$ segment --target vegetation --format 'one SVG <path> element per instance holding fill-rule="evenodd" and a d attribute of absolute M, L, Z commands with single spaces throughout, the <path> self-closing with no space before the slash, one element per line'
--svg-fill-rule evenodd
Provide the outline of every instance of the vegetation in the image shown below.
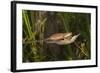
<path fill-rule="evenodd" d="M 90 46 L 91 42 L 90 37 L 91 30 L 90 26 L 91 15 L 88 13 L 80 13 L 62 12 L 58 12 L 42 11 L 38 11 L 24 10 L 22 11 L 23 29 L 23 42 L 22 40 L 23 44 L 22 43 L 23 47 L 23 62 L 35 62 L 52 61 L 60 61 L 77 60 L 81 60 L 90 59 L 91 57 L 91 52 Z M 54 33 L 58 33 L 61 32 L 73 32 L 73 34 L 79 33 L 81 34 L 77 40 L 73 43 L 68 45 L 62 45 L 62 46 L 55 44 L 47 44 L 42 40 L 48 37 Z"/>

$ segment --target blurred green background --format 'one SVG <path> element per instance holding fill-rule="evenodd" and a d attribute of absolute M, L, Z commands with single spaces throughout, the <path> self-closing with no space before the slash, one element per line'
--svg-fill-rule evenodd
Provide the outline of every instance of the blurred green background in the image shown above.
<path fill-rule="evenodd" d="M 59 61 L 79 60 L 82 60 L 91 59 L 91 46 L 90 48 L 91 40 L 90 36 L 91 30 L 91 14 L 87 13 L 83 13 L 65 12 L 59 12 L 41 11 L 23 10 L 22 11 L 22 18 L 23 26 L 22 30 L 23 34 L 22 40 L 23 44 L 23 52 L 22 50 L 23 58 L 23 62 L 36 62 Z M 62 46 L 55 44 L 48 44 L 43 41 L 43 39 L 44 39 L 55 33 L 62 33 L 64 32 L 68 32 L 79 33 L 81 34 L 77 40 L 75 41 L 76 43 L 76 45 L 72 43 L 73 44 L 66 45 L 62 45 Z"/>

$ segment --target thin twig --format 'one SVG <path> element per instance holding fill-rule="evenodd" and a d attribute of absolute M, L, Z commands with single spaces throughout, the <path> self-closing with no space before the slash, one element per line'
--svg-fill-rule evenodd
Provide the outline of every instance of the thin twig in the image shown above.
<path fill-rule="evenodd" d="M 78 47 L 85 56 L 89 56 L 86 54 L 85 53 L 81 48 L 76 42 L 73 43 L 77 46 L 75 47 Z"/>

